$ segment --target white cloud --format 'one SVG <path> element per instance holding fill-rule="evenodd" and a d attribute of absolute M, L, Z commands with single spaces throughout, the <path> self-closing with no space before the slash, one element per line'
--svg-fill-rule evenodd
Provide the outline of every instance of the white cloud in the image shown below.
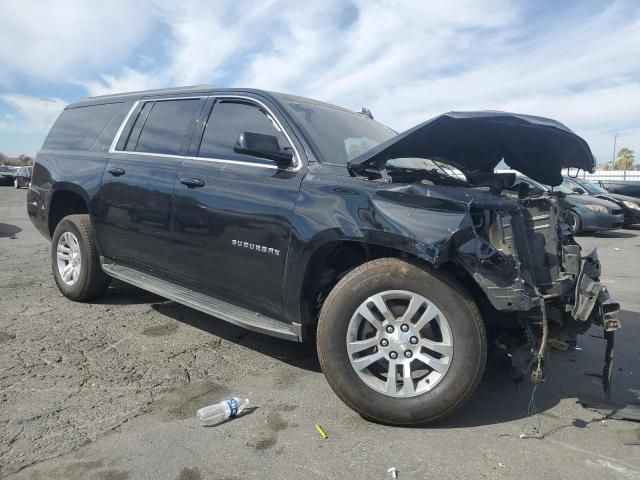
<path fill-rule="evenodd" d="M 8 94 L 6 95 L 0 95 L 0 100 L 8 104 L 19 115 L 5 114 L 6 121 L 0 121 L 0 130 L 3 131 L 20 133 L 45 132 L 49 129 L 55 120 L 68 103 L 58 98 L 42 99 L 28 95 L 16 94 Z"/>
<path fill-rule="evenodd" d="M 165 76 L 160 73 L 144 72 L 128 67 L 124 67 L 119 75 L 107 74 L 101 74 L 99 80 L 80 82 L 87 90 L 90 96 L 104 95 L 117 92 L 124 92 L 137 91 L 172 86 L 164 82 Z"/>
<path fill-rule="evenodd" d="M 13 84 L 19 75 L 40 81 L 66 82 L 75 76 L 110 68 L 127 60 L 131 53 L 146 34 L 154 17 L 153 10 L 147 1 L 110 0 L 103 2 L 87 0 L 3 0 L 0 17 L 0 60 L 1 70 L 0 83 Z"/>

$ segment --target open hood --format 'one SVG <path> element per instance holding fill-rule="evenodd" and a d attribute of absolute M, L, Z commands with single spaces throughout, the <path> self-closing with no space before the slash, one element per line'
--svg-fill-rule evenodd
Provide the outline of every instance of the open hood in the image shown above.
<path fill-rule="evenodd" d="M 446 163 L 468 173 L 492 172 L 503 158 L 507 165 L 535 180 L 548 185 L 559 185 L 562 181 L 561 169 L 575 166 L 591 173 L 595 168 L 595 159 L 587 143 L 564 125 L 554 120 L 541 117 L 494 111 L 449 112 L 422 123 L 396 136 L 351 160 L 348 166 L 356 171 L 368 168 L 382 169 L 388 160 L 396 158 L 426 158 Z"/>

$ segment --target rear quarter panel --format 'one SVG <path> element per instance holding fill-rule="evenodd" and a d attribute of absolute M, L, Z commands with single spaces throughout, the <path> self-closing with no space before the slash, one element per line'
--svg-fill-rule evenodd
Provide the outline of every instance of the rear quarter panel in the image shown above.
<path fill-rule="evenodd" d="M 27 196 L 27 212 L 32 222 L 38 230 L 45 238 L 50 239 L 51 235 L 48 224 L 51 201 L 57 191 L 70 191 L 78 194 L 85 200 L 93 223 L 95 218 L 96 208 L 96 200 L 100 187 L 102 174 L 107 163 L 109 146 L 134 101 L 123 103 L 101 132 L 93 146 L 88 150 L 64 150 L 42 149 L 37 153 L 32 176 L 32 183 Z"/>

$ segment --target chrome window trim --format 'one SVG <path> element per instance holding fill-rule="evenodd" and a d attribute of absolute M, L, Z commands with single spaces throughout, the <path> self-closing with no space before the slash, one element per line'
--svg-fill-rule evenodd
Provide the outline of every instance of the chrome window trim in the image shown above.
<path fill-rule="evenodd" d="M 272 169 L 279 169 L 276 165 L 258 163 L 254 162 L 206 157 L 198 157 L 182 155 L 175 155 L 146 152 L 134 152 L 130 151 L 116 150 L 116 147 L 124 130 L 132 115 L 140 103 L 160 101 L 200 99 L 219 99 L 223 98 L 245 100 L 258 105 L 264 109 L 281 130 L 290 144 L 294 152 L 295 165 L 285 170 L 290 171 L 299 171 L 302 167 L 302 161 L 298 151 L 288 132 L 283 126 L 277 117 L 268 106 L 261 101 L 249 96 L 226 94 L 218 95 L 212 94 L 207 95 L 184 97 L 156 98 L 146 98 L 135 101 L 119 128 L 113 140 L 109 149 L 109 153 L 127 154 L 162 157 L 191 160 L 197 160 L 248 166 Z"/>

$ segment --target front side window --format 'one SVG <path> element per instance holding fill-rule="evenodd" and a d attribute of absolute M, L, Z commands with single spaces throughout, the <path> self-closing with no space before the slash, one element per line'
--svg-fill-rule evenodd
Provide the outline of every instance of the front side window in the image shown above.
<path fill-rule="evenodd" d="M 256 163 L 274 164 L 271 160 L 241 154 L 234 151 L 234 146 L 241 132 L 248 132 L 272 135 L 277 137 L 281 148 L 291 147 L 284 134 L 264 109 L 252 103 L 239 101 L 228 101 L 224 100 L 216 103 L 213 108 L 205 128 L 199 152 L 199 157 L 228 159 L 240 161 L 249 161 Z"/>
<path fill-rule="evenodd" d="M 167 100 L 151 102 L 147 102 L 142 108 L 135 123 L 132 128 L 131 133 L 126 145 L 126 150 L 138 152 L 152 153 L 170 155 L 178 155 L 187 140 L 187 135 L 190 131 L 194 120 L 202 105 L 201 99 L 186 99 L 182 100 Z"/>

